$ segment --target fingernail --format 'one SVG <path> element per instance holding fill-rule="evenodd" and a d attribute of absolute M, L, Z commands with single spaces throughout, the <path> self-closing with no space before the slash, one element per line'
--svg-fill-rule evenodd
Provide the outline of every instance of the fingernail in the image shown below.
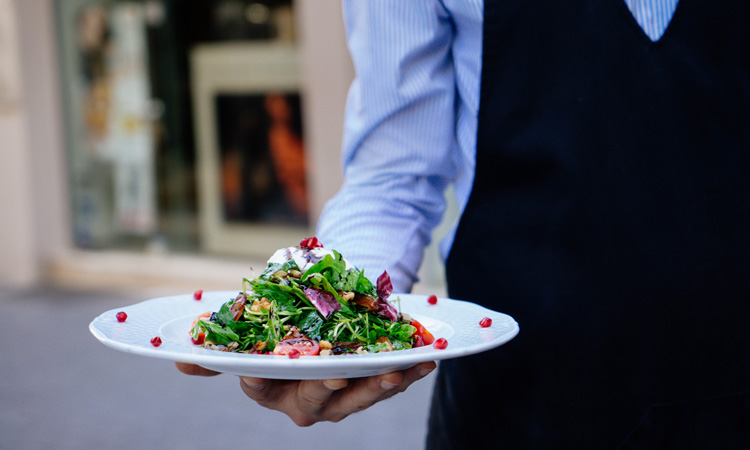
<path fill-rule="evenodd" d="M 398 384 L 394 384 L 387 381 L 383 379 L 380 380 L 381 387 L 385 390 L 390 390 L 398 386 Z"/>
<path fill-rule="evenodd" d="M 323 383 L 327 388 L 333 391 L 339 390 L 342 389 L 347 386 L 348 382 L 345 380 L 324 380 Z"/>
<path fill-rule="evenodd" d="M 428 368 L 420 366 L 418 369 L 418 374 L 420 377 L 424 377 L 431 373 L 434 369 L 435 368 Z"/>
<path fill-rule="evenodd" d="M 242 382 L 249 388 L 255 390 L 260 390 L 264 388 L 265 386 L 264 382 L 255 378 L 241 377 Z"/>

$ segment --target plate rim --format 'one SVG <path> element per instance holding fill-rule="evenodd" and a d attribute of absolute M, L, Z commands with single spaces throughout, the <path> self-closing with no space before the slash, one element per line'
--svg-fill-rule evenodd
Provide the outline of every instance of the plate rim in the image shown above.
<path fill-rule="evenodd" d="M 188 308 L 173 315 L 157 320 L 158 324 L 153 336 L 162 335 L 162 330 L 168 323 L 192 315 L 194 309 L 214 310 L 214 303 L 220 304 L 237 295 L 237 290 L 203 291 L 203 301 L 194 301 L 192 294 L 179 294 L 152 298 L 103 312 L 94 318 L 88 326 L 93 336 L 108 347 L 122 352 L 160 359 L 195 364 L 214 370 L 230 373 L 237 375 L 258 376 L 281 379 L 320 379 L 320 372 L 329 372 L 333 374 L 356 374 L 351 376 L 337 376 L 343 378 L 372 375 L 405 368 L 422 362 L 443 360 L 466 356 L 494 349 L 513 339 L 521 331 L 518 323 L 510 315 L 489 309 L 476 303 L 445 297 L 438 297 L 438 305 L 427 307 L 436 309 L 440 305 L 468 308 L 492 317 L 494 326 L 502 326 L 505 330 L 488 342 L 483 342 L 451 348 L 450 343 L 446 350 L 436 350 L 430 346 L 393 352 L 359 355 L 308 356 L 296 359 L 275 355 L 256 355 L 222 352 L 195 346 L 188 351 L 180 346 L 173 350 L 172 345 L 182 345 L 172 342 L 166 346 L 152 347 L 146 338 L 143 344 L 133 344 L 110 337 L 100 324 L 105 323 L 115 323 L 115 313 L 124 310 L 139 310 L 160 303 L 179 302 L 189 298 Z M 457 329 L 438 314 L 425 314 L 421 312 L 410 312 L 408 307 L 403 310 L 419 320 L 420 316 L 438 320 L 450 326 L 456 334 L 465 335 L 465 330 Z M 391 299 L 400 298 L 408 303 L 424 300 L 430 295 L 422 294 L 393 293 Z M 305 374 L 306 370 L 316 373 Z M 201 309 L 197 305 L 207 305 Z"/>

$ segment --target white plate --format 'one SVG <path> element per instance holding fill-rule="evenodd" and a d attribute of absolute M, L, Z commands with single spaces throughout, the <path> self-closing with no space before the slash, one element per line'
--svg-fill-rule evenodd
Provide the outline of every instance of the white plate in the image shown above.
<path fill-rule="evenodd" d="M 448 342 L 447 349 L 439 350 L 431 346 L 385 353 L 359 355 L 305 356 L 298 359 L 291 359 L 285 356 L 230 353 L 205 349 L 192 343 L 189 334 L 190 325 L 196 316 L 206 311 L 217 311 L 222 304 L 236 296 L 238 291 L 204 292 L 201 301 L 194 300 L 192 294 L 157 298 L 105 312 L 91 322 L 89 329 L 97 339 L 111 348 L 134 354 L 180 362 L 191 363 L 216 371 L 240 375 L 280 379 L 326 379 L 363 377 L 405 369 L 418 363 L 459 357 L 490 350 L 511 340 L 519 331 L 518 325 L 510 316 L 490 310 L 469 302 L 440 298 L 435 306 L 428 304 L 426 295 L 392 294 L 391 299 L 400 298 L 400 310 L 416 319 L 437 338 L 445 338 Z M 492 326 L 484 329 L 478 324 L 484 316 L 492 319 Z M 115 319 L 118 311 L 127 312 L 127 320 L 121 324 Z M 162 340 L 162 346 L 154 347 L 149 341 L 158 335 Z"/>

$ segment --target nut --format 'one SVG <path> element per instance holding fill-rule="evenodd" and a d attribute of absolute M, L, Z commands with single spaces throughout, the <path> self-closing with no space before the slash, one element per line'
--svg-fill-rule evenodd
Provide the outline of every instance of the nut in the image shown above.
<path fill-rule="evenodd" d="M 253 351 L 262 351 L 266 349 L 267 347 L 267 342 L 263 341 L 258 341 L 253 347 Z"/>

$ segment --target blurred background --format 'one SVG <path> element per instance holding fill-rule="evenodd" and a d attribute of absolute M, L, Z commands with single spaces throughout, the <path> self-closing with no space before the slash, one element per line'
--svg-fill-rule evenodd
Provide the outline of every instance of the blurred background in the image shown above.
<path fill-rule="evenodd" d="M 227 445 L 262 448 L 273 445 L 303 445 L 308 448 L 421 447 L 432 379 L 387 402 L 337 425 L 325 424 L 299 430 L 286 417 L 257 408 L 242 396 L 234 377 L 224 376 L 208 380 L 182 376 L 168 363 L 122 354 L 100 345 L 87 331 L 88 323 L 103 311 L 158 296 L 205 290 L 233 290 L 275 250 L 313 234 L 320 210 L 341 184 L 340 147 L 345 98 L 353 72 L 346 45 L 340 0 L 0 0 L 0 269 L 0 335 L 5 343 L 0 353 L 0 448 L 192 448 Z M 445 295 L 442 267 L 434 245 L 428 249 L 416 292 Z M 434 241 L 447 230 L 442 224 Z"/>

